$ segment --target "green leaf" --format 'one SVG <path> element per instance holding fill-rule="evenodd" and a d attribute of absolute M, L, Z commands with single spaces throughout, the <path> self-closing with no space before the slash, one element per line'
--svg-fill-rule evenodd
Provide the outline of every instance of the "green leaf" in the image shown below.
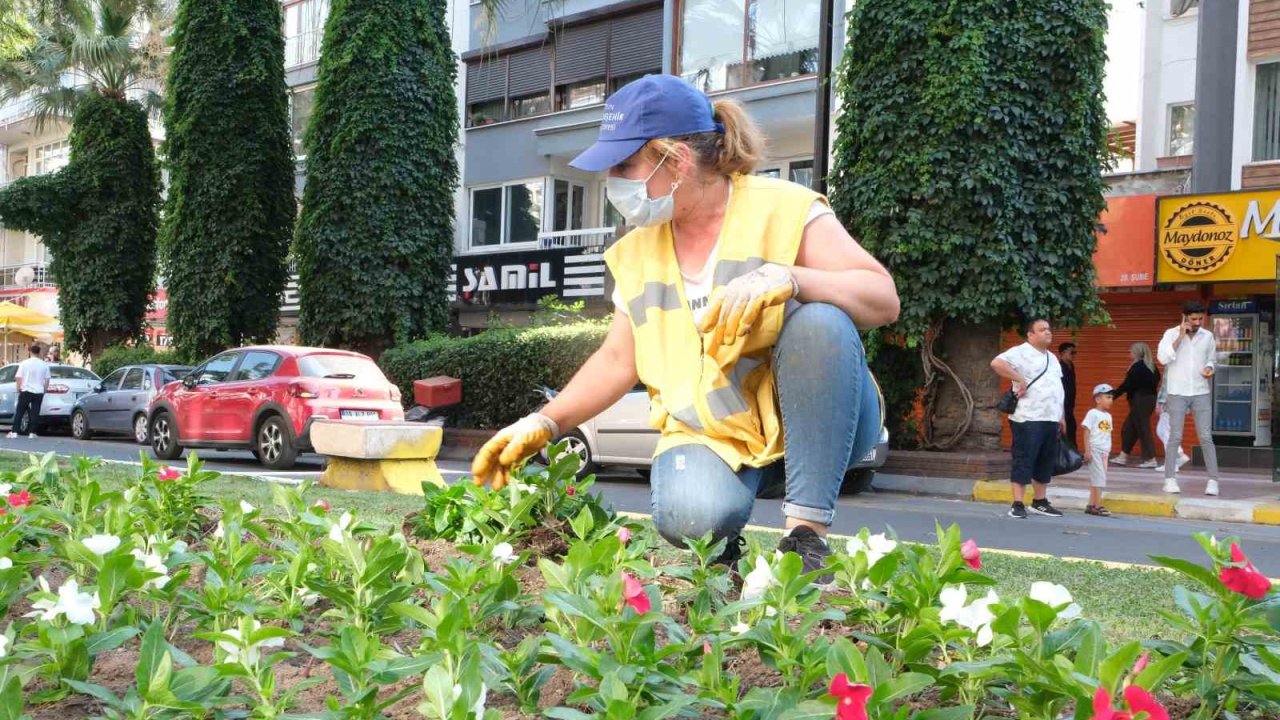
<path fill-rule="evenodd" d="M 13 675 L 8 678 L 0 689 L 0 720 L 21 720 L 23 716 L 23 696 L 21 683 L 17 676 Z"/>
<path fill-rule="evenodd" d="M 95 656 L 103 652 L 116 649 L 140 632 L 136 627 L 126 626 L 108 631 L 96 633 L 87 638 L 86 647 L 90 656 Z"/>
<path fill-rule="evenodd" d="M 974 707 L 969 705 L 944 708 L 940 708 L 921 711 L 911 716 L 913 720 L 971 720 L 974 712 Z"/>
<path fill-rule="evenodd" d="M 878 705 L 885 705 L 899 699 L 913 695 L 933 685 L 933 680 L 930 676 L 920 673 L 906 673 L 876 684 L 871 701 Z"/>
<path fill-rule="evenodd" d="M 63 682 L 73 689 L 75 692 L 93 697 L 101 701 L 109 707 L 120 707 L 120 701 L 109 689 L 97 684 L 63 678 Z"/>
<path fill-rule="evenodd" d="M 1210 592 L 1221 593 L 1223 586 L 1215 574 L 1209 569 L 1195 563 L 1179 558 L 1152 555 L 1151 559 L 1158 564 L 1176 571 L 1185 576 L 1197 582 Z"/>
<path fill-rule="evenodd" d="M 1142 651 L 1142 645 L 1135 641 L 1126 644 L 1117 650 L 1101 664 L 1098 677 L 1103 686 L 1110 692 L 1114 694 L 1119 687 L 1120 681 L 1131 669 Z"/>
<path fill-rule="evenodd" d="M 1138 686 L 1154 692 L 1158 691 L 1165 682 L 1182 668 L 1190 654 L 1184 651 L 1161 658 L 1151 663 L 1141 672 L 1137 676 L 1134 681 Z"/>
<path fill-rule="evenodd" d="M 149 690 L 153 671 L 157 666 L 161 658 L 168 656 L 167 642 L 165 641 L 163 623 L 153 621 L 143 636 L 139 653 L 138 663 L 135 672 L 135 678 L 139 694 L 145 698 Z"/>

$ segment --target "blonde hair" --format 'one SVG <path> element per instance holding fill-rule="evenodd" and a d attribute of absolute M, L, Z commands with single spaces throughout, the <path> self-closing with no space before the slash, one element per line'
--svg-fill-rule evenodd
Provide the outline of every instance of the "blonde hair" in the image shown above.
<path fill-rule="evenodd" d="M 713 117 L 724 126 L 724 132 L 709 132 L 674 138 L 656 139 L 649 142 L 643 151 L 648 159 L 656 163 L 673 151 L 677 145 L 682 144 L 689 147 L 701 170 L 725 176 L 752 173 L 756 168 L 764 152 L 765 140 L 757 125 L 738 102 L 726 98 L 713 102 Z"/>
<path fill-rule="evenodd" d="M 1150 370 L 1154 372 L 1155 366 L 1152 352 L 1150 346 L 1144 342 L 1136 342 L 1131 345 L 1130 350 L 1131 355 L 1135 360 L 1139 360 Z"/>

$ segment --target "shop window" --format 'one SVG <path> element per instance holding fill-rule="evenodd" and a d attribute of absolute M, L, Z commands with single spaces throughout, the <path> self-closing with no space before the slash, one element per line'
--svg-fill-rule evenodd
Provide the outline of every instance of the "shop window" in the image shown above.
<path fill-rule="evenodd" d="M 688 0 L 682 7 L 682 25 L 679 73 L 705 92 L 709 92 L 816 74 L 818 31 L 820 6 L 818 0 Z M 690 30 L 715 26 L 716 32 L 695 34 Z"/>
<path fill-rule="evenodd" d="M 469 126 L 483 126 L 497 123 L 505 120 L 505 101 L 500 99 L 472 104 L 469 109 Z"/>
<path fill-rule="evenodd" d="M 607 89 L 607 85 L 604 79 L 590 81 L 561 86 L 558 90 L 557 104 L 558 110 L 568 110 L 602 104 L 605 100 Z"/>
<path fill-rule="evenodd" d="M 1254 103 L 1253 146 L 1253 161 L 1280 160 L 1280 63 L 1269 63 L 1257 66 L 1256 89 Z"/>
<path fill-rule="evenodd" d="M 303 0 L 284 6 L 285 66 L 292 67 L 316 62 L 319 57 L 324 27 L 330 8 L 330 0 Z"/>
<path fill-rule="evenodd" d="M 564 180 L 554 179 L 552 229 L 557 232 L 571 230 L 578 230 L 583 228 L 583 221 L 585 198 L 585 186 Z"/>
<path fill-rule="evenodd" d="M 470 247 L 483 248 L 519 243 L 534 243 L 542 228 L 543 208 L 545 181 L 540 179 L 497 187 L 471 190 L 470 227 Z"/>
<path fill-rule="evenodd" d="M 550 93 L 540 93 L 540 94 L 521 97 L 511 99 L 511 115 L 513 119 L 529 117 L 546 114 L 552 112 Z"/>
<path fill-rule="evenodd" d="M 300 160 L 305 159 L 306 153 L 304 145 L 304 137 L 307 124 L 314 108 L 315 94 L 315 86 L 302 89 L 294 90 L 291 95 L 291 123 L 293 147 L 296 158 Z"/>
<path fill-rule="evenodd" d="M 1192 103 L 1170 106 L 1169 123 L 1168 156 L 1175 156 L 1191 155 L 1193 151 L 1195 116 L 1195 107 Z"/>

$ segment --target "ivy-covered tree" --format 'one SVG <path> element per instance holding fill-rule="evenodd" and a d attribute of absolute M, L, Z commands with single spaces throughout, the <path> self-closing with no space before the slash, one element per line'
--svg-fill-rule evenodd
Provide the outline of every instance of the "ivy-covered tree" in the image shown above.
<path fill-rule="evenodd" d="M 1077 326 L 1106 317 L 1094 287 L 1095 226 L 1103 206 L 1101 174 L 1107 155 L 1102 89 L 1107 15 L 1106 0 L 974 0 L 940 3 L 935 0 L 858 0 L 849 15 L 849 36 L 837 82 L 842 103 L 830 186 L 835 210 L 848 227 L 894 274 L 902 301 L 901 319 L 880 340 L 920 347 L 925 366 L 925 442 L 932 447 L 991 445 L 1001 422 L 991 409 L 999 386 L 985 365 L 998 348 L 998 331 L 1032 315 L 1050 318 L 1056 326 Z M 983 411 L 972 434 L 975 407 Z"/>
<path fill-rule="evenodd" d="M 453 194 L 459 176 L 455 151 L 458 121 L 454 87 L 456 68 L 447 30 L 444 0 L 335 0 L 325 29 L 315 103 L 304 141 L 307 152 L 307 179 L 295 244 L 300 277 L 300 332 L 305 343 L 354 348 L 378 356 L 388 345 L 414 340 L 447 326 L 446 284 L 452 252 Z"/>
<path fill-rule="evenodd" d="M 160 243 L 169 299 L 168 328 L 181 352 L 192 358 L 249 342 L 268 342 L 276 335 L 281 295 L 287 279 L 287 254 L 292 238 L 296 207 L 280 0 L 182 0 L 176 17 L 165 115 L 167 160 L 171 176 Z"/>

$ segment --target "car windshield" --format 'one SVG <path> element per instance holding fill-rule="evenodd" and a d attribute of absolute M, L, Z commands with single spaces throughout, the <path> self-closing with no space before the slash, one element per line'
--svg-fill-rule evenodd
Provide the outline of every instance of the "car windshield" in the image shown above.
<path fill-rule="evenodd" d="M 367 358 L 346 355 L 317 354 L 301 357 L 298 361 L 300 376 L 318 378 L 341 379 L 352 379 L 370 382 L 387 382 L 385 376 L 374 362 Z"/>
<path fill-rule="evenodd" d="M 85 380 L 96 381 L 100 380 L 99 376 L 86 369 L 72 366 L 52 366 L 50 369 L 50 375 L 51 379 L 62 379 Z"/>

